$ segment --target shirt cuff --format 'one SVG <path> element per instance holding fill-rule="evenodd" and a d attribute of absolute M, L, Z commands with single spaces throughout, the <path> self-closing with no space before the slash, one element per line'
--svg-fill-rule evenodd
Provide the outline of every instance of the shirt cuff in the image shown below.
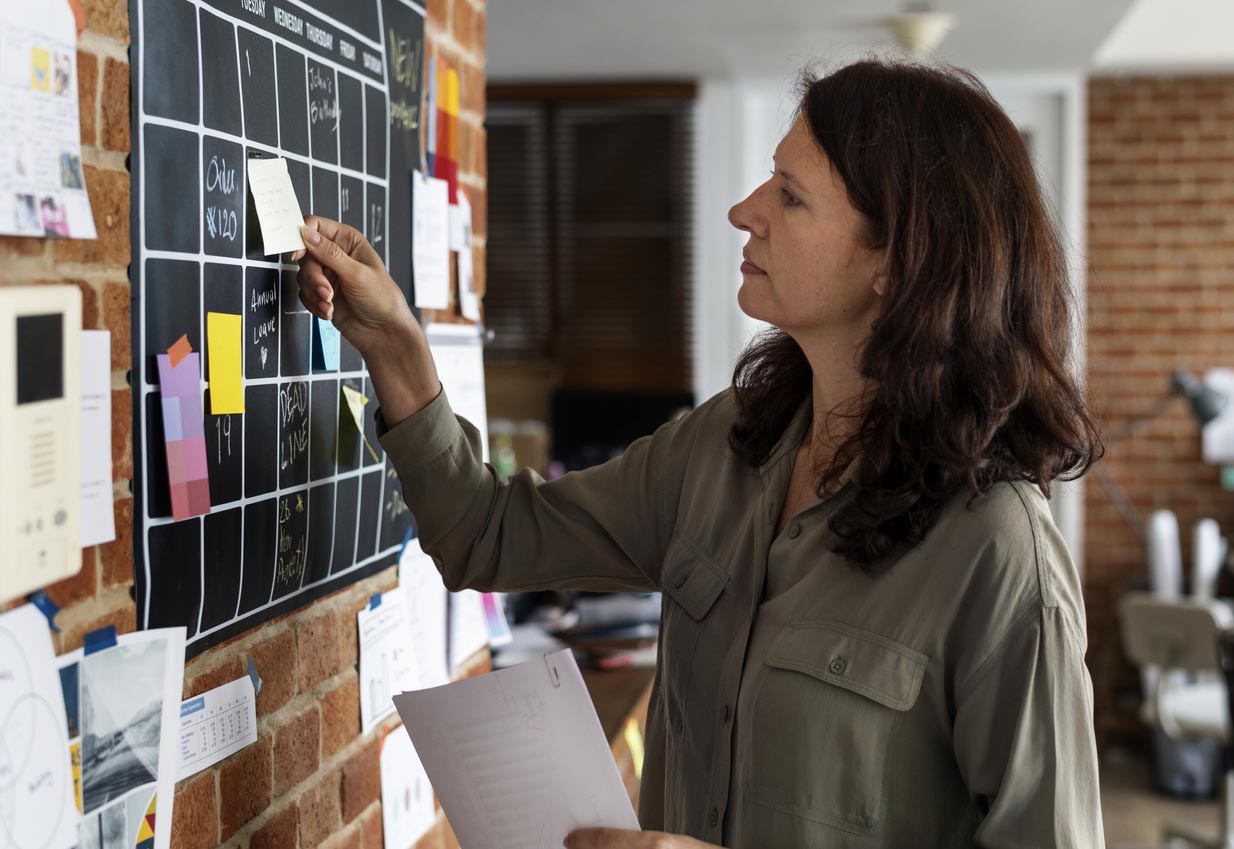
<path fill-rule="evenodd" d="M 379 408 L 375 416 L 379 441 L 398 472 L 402 474 L 438 457 L 462 436 L 462 429 L 449 403 L 443 388 L 427 406 L 392 427 L 388 427 Z"/>

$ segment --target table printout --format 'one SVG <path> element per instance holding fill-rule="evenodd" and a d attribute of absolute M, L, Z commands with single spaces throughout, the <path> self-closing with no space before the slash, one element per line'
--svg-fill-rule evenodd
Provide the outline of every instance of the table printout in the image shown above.
<path fill-rule="evenodd" d="M 561 846 L 566 834 L 579 827 L 640 828 L 574 657 L 568 648 L 527 663 L 442 686 L 398 695 L 393 700 L 461 845 L 469 848 L 538 849 Z"/>

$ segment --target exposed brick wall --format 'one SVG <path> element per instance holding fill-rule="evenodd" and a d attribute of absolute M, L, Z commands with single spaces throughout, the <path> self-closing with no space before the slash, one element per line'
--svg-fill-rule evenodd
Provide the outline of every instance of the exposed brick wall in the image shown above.
<path fill-rule="evenodd" d="M 373 592 L 392 590 L 397 578 L 392 569 L 240 636 L 192 660 L 185 670 L 184 698 L 242 676 L 248 658 L 253 657 L 265 683 L 258 700 L 259 741 L 216 767 L 183 781 L 176 790 L 172 844 L 177 849 L 210 849 L 214 846 L 291 849 L 321 846 L 373 849 L 383 846 L 378 759 L 381 734 L 398 726 L 393 718 L 369 736 L 360 736 L 356 614 Z M 109 623 L 124 633 L 135 629 L 135 607 L 130 595 L 133 579 L 131 397 L 126 375 L 130 368 L 129 183 L 126 161 L 130 146 L 128 4 L 122 0 L 84 0 L 87 24 L 78 53 L 83 159 L 99 239 L 88 241 L 0 238 L 0 285 L 71 283 L 82 290 L 84 327 L 112 331 L 113 471 L 117 541 L 84 550 L 81 573 L 47 589 L 61 608 L 57 648 L 61 653 L 81 646 L 85 633 Z M 474 209 L 476 289 L 484 293 L 485 197 L 486 154 L 483 125 L 485 106 L 486 0 L 428 0 L 427 53 L 443 56 L 461 75 L 460 174 Z M 421 849 L 445 849 L 458 845 L 440 814 L 437 827 L 420 842 Z M 463 674 L 476 674 L 488 669 L 487 658 L 476 656 Z M 429 316 L 438 320 L 458 320 L 456 311 Z"/>
<path fill-rule="evenodd" d="M 1234 75 L 1096 77 L 1089 82 L 1088 161 L 1088 348 L 1091 392 L 1106 432 L 1119 428 L 1166 391 L 1170 371 L 1182 368 L 1200 376 L 1209 367 L 1234 365 Z M 1138 681 L 1119 646 L 1115 608 L 1119 595 L 1147 577 L 1143 549 L 1096 481 L 1090 477 L 1086 497 L 1086 554 L 1090 628 L 1090 661 L 1097 689 L 1098 734 L 1107 740 L 1137 735 Z M 1216 517 L 1226 535 L 1234 535 L 1234 495 L 1219 488 L 1219 468 L 1201 462 L 1200 430 L 1181 401 L 1167 413 L 1112 449 L 1104 463 L 1143 514 L 1162 507 L 1178 513 L 1185 560 L 1189 564 L 1191 527 L 1200 517 Z"/>

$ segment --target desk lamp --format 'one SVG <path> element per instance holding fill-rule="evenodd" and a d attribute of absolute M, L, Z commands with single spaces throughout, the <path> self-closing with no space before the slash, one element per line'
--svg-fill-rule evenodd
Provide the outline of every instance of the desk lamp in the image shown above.
<path fill-rule="evenodd" d="M 1228 404 L 1230 398 L 1224 393 L 1204 385 L 1201 381 L 1186 372 L 1176 371 L 1171 374 L 1168 392 L 1136 417 L 1119 427 L 1109 435 L 1106 445 L 1107 449 L 1111 449 L 1142 427 L 1162 414 L 1180 397 L 1185 398 L 1192 416 L 1202 427 L 1217 418 Z M 1121 487 L 1100 461 L 1092 470 L 1125 521 L 1142 543 L 1146 543 L 1147 537 L 1144 521 Z"/>

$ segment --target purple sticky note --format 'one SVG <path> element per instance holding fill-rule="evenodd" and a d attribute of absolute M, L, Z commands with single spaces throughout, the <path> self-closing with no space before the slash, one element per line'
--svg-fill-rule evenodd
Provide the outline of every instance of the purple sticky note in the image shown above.
<path fill-rule="evenodd" d="M 160 388 L 164 396 L 183 397 L 200 396 L 200 356 L 196 351 L 185 356 L 176 367 L 171 367 L 169 355 L 161 354 L 157 356 Z"/>

